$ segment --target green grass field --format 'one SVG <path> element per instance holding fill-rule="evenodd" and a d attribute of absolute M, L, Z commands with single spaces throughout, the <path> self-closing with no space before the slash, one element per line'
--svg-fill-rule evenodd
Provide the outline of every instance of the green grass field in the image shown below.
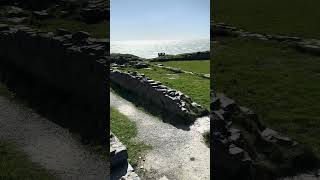
<path fill-rule="evenodd" d="M 211 67 L 214 71 L 216 77 L 215 82 L 215 87 L 220 92 L 224 92 L 229 96 L 237 100 L 239 104 L 249 107 L 255 110 L 262 119 L 266 123 L 273 128 L 291 136 L 304 143 L 312 147 L 319 156 L 320 154 L 320 139 L 317 137 L 320 132 L 320 118 L 319 114 L 320 104 L 319 98 L 320 94 L 320 57 L 303 54 L 285 46 L 275 43 L 268 43 L 254 40 L 234 38 L 226 38 L 222 39 L 218 39 L 219 43 L 215 47 L 215 53 Z"/>
<path fill-rule="evenodd" d="M 131 68 L 127 69 L 133 71 L 139 71 L 137 72 L 143 73 L 148 77 L 155 80 L 162 82 L 165 85 L 169 87 L 180 91 L 191 97 L 193 101 L 194 101 L 208 109 L 209 109 L 210 105 L 210 81 L 211 80 L 200 77 L 193 75 L 182 73 L 175 73 L 171 71 L 162 68 L 156 67 L 152 67 L 152 70 L 146 69 L 137 69 Z M 179 66 L 178 66 L 176 67 L 183 68 Z"/>
<path fill-rule="evenodd" d="M 200 73 L 204 73 L 209 74 L 210 72 L 210 61 L 208 60 L 197 60 L 193 61 L 173 61 L 161 62 L 164 66 L 168 66 L 182 69 L 182 70 L 194 72 Z M 152 64 L 159 64 L 159 62 L 155 62 Z"/>
<path fill-rule="evenodd" d="M 136 124 L 128 119 L 126 119 L 128 118 L 116 110 L 112 108 L 110 108 L 110 113 L 111 111 L 110 118 L 110 128 L 111 130 L 127 148 L 128 152 L 129 159 L 128 159 L 130 164 L 134 167 L 138 166 L 139 161 L 139 157 L 142 157 L 145 152 L 146 151 L 150 149 L 151 147 L 145 144 L 134 139 L 137 135 L 137 131 Z"/>
<path fill-rule="evenodd" d="M 265 33 L 279 34 L 296 35 L 304 37 L 309 37 L 320 38 L 320 25 L 318 21 L 320 18 L 320 11 L 317 9 L 320 5 L 320 1 L 314 0 L 280 0 L 276 1 L 268 0 L 261 0 L 257 1 L 253 0 L 225 0 L 221 1 L 216 1 L 210 5 L 212 9 L 211 14 L 215 22 L 224 22 L 228 24 L 240 27 L 250 31 Z"/>

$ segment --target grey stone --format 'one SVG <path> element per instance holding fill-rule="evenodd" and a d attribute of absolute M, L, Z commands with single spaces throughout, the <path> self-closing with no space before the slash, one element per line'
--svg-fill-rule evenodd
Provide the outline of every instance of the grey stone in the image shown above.
<path fill-rule="evenodd" d="M 0 31 L 4 31 L 9 30 L 9 26 L 6 24 L 0 24 Z"/>
<path fill-rule="evenodd" d="M 229 154 L 233 157 L 237 159 L 242 159 L 244 155 L 244 150 L 234 145 L 230 145 L 229 150 Z"/>
<path fill-rule="evenodd" d="M 41 10 L 43 11 L 33 11 L 32 13 L 35 18 L 42 20 L 51 18 L 51 15 L 45 10 Z"/>
<path fill-rule="evenodd" d="M 234 100 L 227 97 L 223 94 L 221 93 L 217 93 L 217 97 L 219 98 L 221 108 L 227 111 L 233 111 L 237 109 L 237 106 Z"/>
<path fill-rule="evenodd" d="M 123 164 L 127 163 L 127 160 L 128 156 L 126 147 L 119 141 L 119 139 L 110 132 L 110 164 L 112 168 Z"/>
<path fill-rule="evenodd" d="M 57 29 L 57 34 L 58 36 L 62 36 L 72 34 L 70 31 L 62 28 L 58 28 L 60 29 Z"/>
<path fill-rule="evenodd" d="M 72 40 L 76 41 L 77 42 L 82 41 L 88 39 L 91 35 L 88 33 L 83 31 L 79 31 L 75 33 L 72 35 Z"/>

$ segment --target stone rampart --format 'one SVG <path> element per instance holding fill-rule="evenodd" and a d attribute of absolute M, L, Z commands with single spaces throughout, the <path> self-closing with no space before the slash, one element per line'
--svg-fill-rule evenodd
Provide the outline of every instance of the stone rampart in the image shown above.
<path fill-rule="evenodd" d="M 97 138 L 106 142 L 107 135 L 106 131 L 108 115 L 106 113 L 108 99 L 107 86 L 107 80 L 109 68 L 107 66 L 107 49 L 110 43 L 106 40 L 101 40 L 90 38 L 90 35 L 84 32 L 79 32 L 72 34 L 65 30 L 61 29 L 55 33 L 42 32 L 23 26 L 16 26 L 0 25 L 0 73 L 1 81 L 7 85 L 10 89 L 15 91 L 17 95 L 25 98 L 41 112 L 53 118 L 53 120 L 62 125 L 78 132 L 86 138 Z"/>

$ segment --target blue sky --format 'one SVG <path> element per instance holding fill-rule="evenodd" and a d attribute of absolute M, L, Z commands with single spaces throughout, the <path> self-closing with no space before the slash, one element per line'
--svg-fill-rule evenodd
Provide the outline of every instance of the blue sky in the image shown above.
<path fill-rule="evenodd" d="M 195 39 L 209 39 L 210 27 L 210 0 L 111 0 L 110 12 L 111 14 L 110 30 L 111 40 L 172 40 Z"/>

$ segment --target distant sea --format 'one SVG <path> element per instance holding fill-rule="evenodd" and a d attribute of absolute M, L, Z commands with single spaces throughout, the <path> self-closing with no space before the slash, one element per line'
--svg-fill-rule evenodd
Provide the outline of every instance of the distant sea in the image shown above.
<path fill-rule="evenodd" d="M 150 40 L 128 41 L 112 41 L 110 42 L 111 48 L 110 50 L 112 54 L 113 53 L 132 54 L 143 58 L 151 58 L 156 57 L 158 56 L 157 52 L 164 52 L 167 54 L 177 54 L 194 52 L 203 51 L 209 51 L 210 49 L 210 40 L 208 39 L 199 39 L 197 40 Z"/>

